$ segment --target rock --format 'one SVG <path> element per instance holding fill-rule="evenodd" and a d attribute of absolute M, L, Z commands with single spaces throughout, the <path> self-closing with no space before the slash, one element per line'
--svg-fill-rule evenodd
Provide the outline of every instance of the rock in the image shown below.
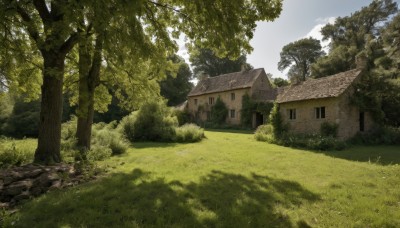
<path fill-rule="evenodd" d="M 0 208 L 8 208 L 9 207 L 9 203 L 0 203 Z"/>
<path fill-rule="evenodd" d="M 28 178 L 34 178 L 38 176 L 44 172 L 42 169 L 38 168 L 35 168 L 24 172 L 24 176 Z"/>
<path fill-rule="evenodd" d="M 62 182 L 61 180 L 57 180 L 53 182 L 49 189 L 50 190 L 61 189 L 62 187 Z"/>
<path fill-rule="evenodd" d="M 22 192 L 28 190 L 32 185 L 32 180 L 28 179 L 27 180 L 23 180 L 21 181 L 15 182 L 7 186 L 4 190 L 4 194 L 12 196 L 14 196 L 18 195 Z"/>
<path fill-rule="evenodd" d="M 29 199 L 31 196 L 31 195 L 28 191 L 24 191 L 26 192 L 23 192 L 20 194 L 14 197 L 14 200 L 17 202 L 19 202 L 23 200 Z"/>
<path fill-rule="evenodd" d="M 43 174 L 39 176 L 36 180 L 42 187 L 47 187 L 51 186 L 52 182 L 56 180 L 59 180 L 60 178 L 57 173 L 43 173 Z"/>
<path fill-rule="evenodd" d="M 37 196 L 41 195 L 44 191 L 40 186 L 36 186 L 31 189 L 30 190 L 30 191 L 33 196 Z"/>
<path fill-rule="evenodd" d="M 4 185 L 7 185 L 13 182 L 14 181 L 13 177 L 9 176 L 5 176 L 3 179 Z"/>

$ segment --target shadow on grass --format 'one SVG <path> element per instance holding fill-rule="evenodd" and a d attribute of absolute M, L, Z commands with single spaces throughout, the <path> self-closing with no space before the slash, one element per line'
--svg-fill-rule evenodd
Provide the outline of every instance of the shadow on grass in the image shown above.
<path fill-rule="evenodd" d="M 151 148 L 165 148 L 174 147 L 178 145 L 177 143 L 163 142 L 136 142 L 132 143 L 131 147 L 136 149 Z"/>
<path fill-rule="evenodd" d="M 18 217 L 16 227 L 58 227 L 62 226 L 79 227 L 278 227 L 308 226 L 304 221 L 293 221 L 280 211 L 284 209 L 319 200 L 319 196 L 304 188 L 296 182 L 289 181 L 253 174 L 249 177 L 217 171 L 213 171 L 204 177 L 197 183 L 184 184 L 178 181 L 166 182 L 162 179 L 151 179 L 151 175 L 136 168 L 131 174 L 115 174 L 91 184 L 84 185 L 70 190 L 51 193 L 44 197 L 26 204 L 16 216 Z"/>
<path fill-rule="evenodd" d="M 380 165 L 387 165 L 400 164 L 400 146 L 354 146 L 342 151 L 320 151 L 316 153 L 322 153 L 329 156 L 353 161 L 368 162 Z"/>

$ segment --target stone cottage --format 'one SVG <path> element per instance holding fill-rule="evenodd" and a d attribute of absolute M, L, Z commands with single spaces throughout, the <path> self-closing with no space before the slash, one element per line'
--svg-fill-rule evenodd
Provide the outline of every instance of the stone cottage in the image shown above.
<path fill-rule="evenodd" d="M 263 68 L 259 69 L 246 70 L 239 72 L 231 73 L 213 77 L 208 77 L 198 82 L 198 83 L 188 95 L 188 99 L 187 108 L 189 112 L 197 121 L 206 121 L 210 119 L 211 106 L 216 102 L 217 98 L 220 98 L 226 105 L 228 109 L 228 116 L 226 120 L 226 124 L 236 125 L 240 125 L 242 102 L 242 97 L 247 93 L 254 101 L 273 102 L 276 97 L 276 92 L 272 87 L 268 77 Z M 253 113 L 253 128 L 263 123 L 264 117 L 259 113 Z"/>
<path fill-rule="evenodd" d="M 362 132 L 370 130 L 373 124 L 372 118 L 368 113 L 360 111 L 356 106 L 351 103 L 351 98 L 355 90 L 354 85 L 361 79 L 363 72 L 360 68 L 317 79 L 310 79 L 303 82 L 285 87 L 279 93 L 276 101 L 279 105 L 281 114 L 284 122 L 289 124 L 289 131 L 295 133 L 313 133 L 320 132 L 320 127 L 323 122 L 338 123 L 338 138 L 343 139 L 347 139 L 352 137 L 358 132 Z"/>

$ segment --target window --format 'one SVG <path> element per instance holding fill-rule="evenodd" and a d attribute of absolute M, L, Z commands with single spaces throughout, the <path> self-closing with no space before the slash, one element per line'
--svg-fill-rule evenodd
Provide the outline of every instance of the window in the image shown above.
<path fill-rule="evenodd" d="M 235 110 L 230 110 L 230 116 L 231 118 L 235 118 Z"/>
<path fill-rule="evenodd" d="M 214 97 L 209 97 L 209 104 L 212 105 L 214 104 Z"/>
<path fill-rule="evenodd" d="M 197 105 L 198 100 L 196 99 L 194 99 L 194 104 Z"/>
<path fill-rule="evenodd" d="M 231 93 L 231 100 L 235 100 L 235 93 Z"/>
<path fill-rule="evenodd" d="M 288 113 L 290 121 L 291 120 L 295 120 L 296 118 L 296 109 L 289 109 Z"/>
<path fill-rule="evenodd" d="M 315 113 L 316 119 L 324 119 L 325 117 L 325 107 L 318 107 L 316 108 L 315 109 Z"/>

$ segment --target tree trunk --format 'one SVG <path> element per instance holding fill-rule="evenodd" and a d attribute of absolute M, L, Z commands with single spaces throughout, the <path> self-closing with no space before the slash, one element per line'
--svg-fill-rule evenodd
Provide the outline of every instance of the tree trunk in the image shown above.
<path fill-rule="evenodd" d="M 39 126 L 38 145 L 35 153 L 34 162 L 48 164 L 61 162 L 60 148 L 61 138 L 62 99 L 62 90 L 63 82 L 64 64 L 65 56 L 52 53 L 43 54 L 44 63 L 43 80 L 43 84 L 41 88 L 42 96 Z"/>
<path fill-rule="evenodd" d="M 79 56 L 80 60 L 79 63 L 80 67 L 79 69 L 80 73 L 79 86 L 79 100 L 77 113 L 78 117 L 76 137 L 77 137 L 77 145 L 82 153 L 83 158 L 87 157 L 86 156 L 85 151 L 90 150 L 91 142 L 91 132 L 93 120 L 94 112 L 94 97 L 95 89 L 99 84 L 100 76 L 100 72 L 102 57 L 102 48 L 103 38 L 99 35 L 96 39 L 96 44 L 93 56 L 93 60 L 91 61 L 90 51 L 89 51 L 91 47 L 87 46 L 92 44 L 86 38 L 82 38 L 80 45 Z"/>

